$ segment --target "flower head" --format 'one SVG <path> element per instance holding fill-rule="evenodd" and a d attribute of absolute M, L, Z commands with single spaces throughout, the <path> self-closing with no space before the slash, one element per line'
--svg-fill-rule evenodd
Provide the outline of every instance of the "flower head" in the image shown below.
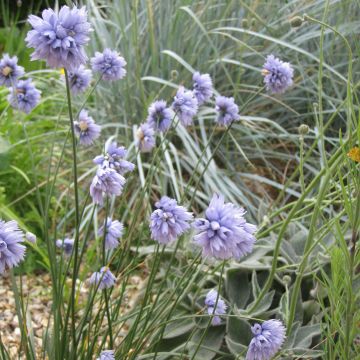
<path fill-rule="evenodd" d="M 155 131 L 159 131 L 164 132 L 170 127 L 172 120 L 172 112 L 170 108 L 168 108 L 166 102 L 163 100 L 154 101 L 150 106 L 148 110 L 148 116 L 146 121 L 148 125 L 150 125 Z"/>
<path fill-rule="evenodd" d="M 18 60 L 17 56 L 10 57 L 8 54 L 4 54 L 1 60 L 0 61 L 0 85 L 4 85 L 8 87 L 10 87 L 16 83 L 18 78 L 22 76 L 24 73 L 24 68 L 21 66 L 17 65 Z"/>
<path fill-rule="evenodd" d="M 355 162 L 360 163 L 360 148 L 358 147 L 354 147 L 350 149 L 350 150 L 347 154 L 348 158 L 349 158 Z"/>
<path fill-rule="evenodd" d="M 35 244 L 37 240 L 36 235 L 30 232 L 28 232 L 25 234 L 25 238 L 30 242 L 34 244 Z"/>
<path fill-rule="evenodd" d="M 99 358 L 96 360 L 115 360 L 114 351 L 115 350 L 104 350 L 106 351 L 102 351 Z"/>
<path fill-rule="evenodd" d="M 100 137 L 101 127 L 94 122 L 93 118 L 89 116 L 87 111 L 83 109 L 80 113 L 78 121 L 74 122 L 75 133 L 79 136 L 79 140 L 80 144 L 88 146 L 93 144 L 94 140 Z"/>
<path fill-rule="evenodd" d="M 217 291 L 213 289 L 208 292 L 208 293 L 205 299 L 205 303 L 209 315 L 214 315 L 212 319 L 212 325 L 220 325 L 221 323 L 221 319 L 219 315 L 223 315 L 227 313 L 226 312 L 227 307 L 223 299 L 219 296 Z"/>
<path fill-rule="evenodd" d="M 213 94 L 213 87 L 212 80 L 209 74 L 200 74 L 199 72 L 195 72 L 193 75 L 193 92 L 198 102 L 199 107 L 200 106 L 211 98 Z"/>
<path fill-rule="evenodd" d="M 135 166 L 134 164 L 124 159 L 127 156 L 127 152 L 126 148 L 122 146 L 118 147 L 116 142 L 107 142 L 105 146 L 105 155 L 100 155 L 95 157 L 93 161 L 96 164 L 103 167 L 109 167 L 117 171 L 121 175 L 123 175 L 134 170 Z"/>
<path fill-rule="evenodd" d="M 56 246 L 64 251 L 64 252 L 66 256 L 70 256 L 72 253 L 73 248 L 74 244 L 74 239 L 66 238 L 63 240 L 56 240 Z"/>
<path fill-rule="evenodd" d="M 102 79 L 108 81 L 112 81 L 122 79 L 126 74 L 126 69 L 124 68 L 127 64 L 124 58 L 122 57 L 115 51 L 107 48 L 103 53 L 96 52 L 94 57 L 91 58 L 91 62 L 92 68 L 94 72 L 98 72 L 102 75 Z"/>
<path fill-rule="evenodd" d="M 226 126 L 230 125 L 233 121 L 237 121 L 240 119 L 238 106 L 234 103 L 234 98 L 230 97 L 218 96 L 216 99 L 216 104 L 215 108 L 218 114 L 216 122 L 220 125 Z"/>
<path fill-rule="evenodd" d="M 29 31 L 26 38 L 27 46 L 35 49 L 31 57 L 32 60 L 44 59 L 50 68 L 64 68 L 70 70 L 77 69 L 81 64 L 85 64 L 88 59 L 85 52 L 84 47 L 90 40 L 89 35 L 91 28 L 90 24 L 87 20 L 87 12 L 85 6 L 79 9 L 76 7 L 70 8 L 67 6 L 63 6 L 58 13 L 50 9 L 44 10 L 41 17 L 30 15 L 28 20 L 33 29 Z"/>
<path fill-rule="evenodd" d="M 92 75 L 91 70 L 87 69 L 82 65 L 80 65 L 77 69 L 68 73 L 69 77 L 70 88 L 73 94 L 77 94 L 85 91 L 88 87 L 91 81 L 92 77 Z"/>
<path fill-rule="evenodd" d="M 26 247 L 20 243 L 24 242 L 23 238 L 23 232 L 19 228 L 17 222 L 13 220 L 6 222 L 0 219 L 0 274 L 4 273 L 6 267 L 10 269 L 17 265 L 24 260 Z"/>
<path fill-rule="evenodd" d="M 11 105 L 15 108 L 20 110 L 26 113 L 30 113 L 31 110 L 38 104 L 40 100 L 40 96 L 41 92 L 37 90 L 31 79 L 21 80 L 15 85 L 15 88 L 10 88 L 10 93 L 8 96 L 8 100 Z"/>
<path fill-rule="evenodd" d="M 124 177 L 116 172 L 115 170 L 109 167 L 98 167 L 96 174 L 94 177 L 90 186 L 90 194 L 93 200 L 97 204 L 102 204 L 105 195 L 113 195 L 118 196 L 121 194 L 126 181 Z"/>
<path fill-rule="evenodd" d="M 116 248 L 119 244 L 119 240 L 122 236 L 124 227 L 122 223 L 117 220 L 112 220 L 109 216 L 106 221 L 105 247 L 106 250 L 112 249 Z M 105 221 L 104 224 L 99 230 L 98 233 L 99 237 L 104 235 Z"/>
<path fill-rule="evenodd" d="M 271 320 L 265 321 L 261 324 L 255 323 L 251 328 L 254 336 L 249 345 L 248 351 L 246 356 L 246 360 L 269 360 L 278 352 L 282 345 L 285 339 L 285 330 L 286 330 L 281 321 L 272 319 Z"/>
<path fill-rule="evenodd" d="M 182 234 L 190 228 L 189 221 L 191 221 L 193 217 L 191 213 L 184 207 L 177 204 L 176 200 L 170 198 L 164 195 L 155 205 L 157 209 L 151 214 L 150 222 L 151 236 L 152 238 L 162 244 L 167 244 L 177 239 Z"/>
<path fill-rule="evenodd" d="M 265 63 L 263 66 L 262 74 L 264 75 L 264 82 L 266 86 L 267 90 L 273 93 L 284 93 L 288 87 L 290 87 L 293 83 L 293 75 L 294 71 L 292 67 L 289 62 L 284 62 L 277 58 L 273 55 L 268 55 Z"/>
<path fill-rule="evenodd" d="M 205 213 L 205 218 L 196 219 L 192 226 L 197 230 L 197 234 L 194 238 L 195 243 L 202 247 L 203 256 L 212 256 L 218 259 L 228 259 L 232 257 L 238 260 L 243 256 L 251 252 L 255 241 L 254 232 L 257 230 L 255 226 L 246 222 L 244 218 L 245 210 L 231 203 L 224 203 L 224 197 L 219 195 L 215 194 L 212 199 Z"/>
<path fill-rule="evenodd" d="M 156 143 L 155 138 L 155 132 L 153 128 L 148 124 L 146 123 L 142 123 L 144 124 L 141 124 L 137 131 L 137 137 L 138 139 L 137 144 L 141 152 L 149 152 L 154 148 Z"/>
<path fill-rule="evenodd" d="M 198 101 L 193 92 L 194 91 L 187 90 L 182 86 L 180 86 L 174 99 L 172 106 L 178 117 L 180 121 L 184 126 L 188 126 L 192 124 L 193 118 L 196 114 L 198 110 Z"/>
<path fill-rule="evenodd" d="M 96 286 L 101 290 L 109 288 L 114 286 L 116 279 L 116 278 L 109 269 L 108 267 L 102 267 L 99 272 L 94 272 L 91 276 L 89 280 L 90 284 L 92 284 Z"/>

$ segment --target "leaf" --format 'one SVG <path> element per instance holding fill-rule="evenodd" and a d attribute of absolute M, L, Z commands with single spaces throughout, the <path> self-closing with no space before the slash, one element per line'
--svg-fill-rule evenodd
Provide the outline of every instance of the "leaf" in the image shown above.
<path fill-rule="evenodd" d="M 237 356 L 247 350 L 247 346 L 244 345 L 236 342 L 232 340 L 229 336 L 226 336 L 225 339 L 227 346 L 231 353 Z"/>
<path fill-rule="evenodd" d="M 251 332 L 251 328 L 248 322 L 240 318 L 233 316 L 232 316 L 228 318 L 227 325 L 227 331 L 228 335 L 231 339 L 233 341 L 236 343 L 241 344 L 247 347 L 252 337 Z"/>
<path fill-rule="evenodd" d="M 275 290 L 271 290 L 273 291 L 268 292 L 261 300 L 254 311 L 252 312 L 248 312 L 248 315 L 255 317 L 262 314 L 267 311 L 270 307 L 272 303 L 275 292 Z M 253 306 L 253 303 L 252 303 L 248 305 L 247 310 L 252 308 L 251 307 Z"/>
<path fill-rule="evenodd" d="M 312 340 L 314 336 L 320 335 L 321 331 L 320 324 L 313 324 L 315 325 L 310 325 L 301 327 L 298 331 L 295 340 L 294 347 L 299 348 L 307 348 L 311 346 Z"/>
<path fill-rule="evenodd" d="M 250 288 L 249 283 L 248 272 L 243 270 L 237 269 L 230 269 L 226 274 L 226 283 L 225 281 L 226 292 L 231 303 L 236 305 L 239 308 L 245 308 L 250 296 Z"/>
<path fill-rule="evenodd" d="M 163 338 L 168 339 L 176 337 L 187 333 L 192 330 L 195 325 L 194 321 L 189 318 L 185 318 L 187 319 L 181 319 L 174 321 L 170 323 L 166 326 Z"/>

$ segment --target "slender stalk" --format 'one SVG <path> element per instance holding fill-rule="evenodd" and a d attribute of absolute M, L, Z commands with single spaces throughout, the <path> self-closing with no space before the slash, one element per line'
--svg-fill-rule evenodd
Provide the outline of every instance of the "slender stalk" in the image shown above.
<path fill-rule="evenodd" d="M 73 344 L 73 349 L 76 349 L 76 327 L 75 310 L 76 282 L 78 266 L 77 262 L 78 258 L 79 238 L 80 215 L 79 202 L 78 187 L 77 164 L 76 140 L 74 124 L 71 101 L 70 87 L 68 71 L 64 68 L 66 83 L 66 90 L 68 107 L 70 124 L 71 132 L 72 148 L 73 162 L 73 173 L 75 205 L 75 226 L 74 249 L 73 253 L 74 261 L 72 279 L 72 286 L 70 298 L 71 318 L 71 324 Z"/>

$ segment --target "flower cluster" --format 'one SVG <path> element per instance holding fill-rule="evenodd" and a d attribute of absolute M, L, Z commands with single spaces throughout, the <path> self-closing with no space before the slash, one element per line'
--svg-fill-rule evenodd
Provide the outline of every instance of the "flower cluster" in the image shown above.
<path fill-rule="evenodd" d="M 182 86 L 180 86 L 177 92 L 173 102 L 172 106 L 178 117 L 180 121 L 185 127 L 191 125 L 193 122 L 193 118 L 196 114 L 198 110 L 198 101 L 193 91 L 187 90 Z"/>
<path fill-rule="evenodd" d="M 272 319 L 270 320 L 264 321 L 261 325 L 257 323 L 252 326 L 251 329 L 254 336 L 249 345 L 248 351 L 246 356 L 246 360 L 270 360 L 280 349 L 285 339 L 285 332 L 286 330 L 281 321 Z"/>
<path fill-rule="evenodd" d="M 24 68 L 21 66 L 17 65 L 18 59 L 16 56 L 11 57 L 7 54 L 4 54 L 1 60 L 0 61 L 0 85 L 3 85 L 7 87 L 10 87 L 15 85 L 19 77 L 23 76 L 24 74 Z"/>
<path fill-rule="evenodd" d="M 199 106 L 210 100 L 213 94 L 213 87 L 212 80 L 209 74 L 200 74 L 199 72 L 195 72 L 193 75 L 193 81 L 194 83 L 193 88 L 193 92 L 197 100 Z"/>
<path fill-rule="evenodd" d="M 289 62 L 284 62 L 273 55 L 268 55 L 265 63 L 263 66 L 262 74 L 264 75 L 264 82 L 266 86 L 267 90 L 273 93 L 284 93 L 293 83 L 293 75 L 294 71 L 292 67 Z"/>
<path fill-rule="evenodd" d="M 160 100 L 152 103 L 148 110 L 148 116 L 146 120 L 147 124 L 153 128 L 156 131 L 164 132 L 168 130 L 171 124 L 173 115 L 171 109 L 167 107 L 166 101 Z"/>
<path fill-rule="evenodd" d="M 115 360 L 114 350 L 104 350 L 106 351 L 102 351 L 99 358 L 96 360 Z"/>
<path fill-rule="evenodd" d="M 105 249 L 107 250 L 114 249 L 119 245 L 119 241 L 118 241 L 122 236 L 124 227 L 122 223 L 117 220 L 113 220 L 109 217 L 104 221 L 104 225 L 98 230 L 98 235 L 100 236 L 104 236 L 104 231 L 105 233 Z"/>
<path fill-rule="evenodd" d="M 237 260 L 244 256 L 252 251 L 255 240 L 254 234 L 256 230 L 256 226 L 248 223 L 244 220 L 245 210 L 231 203 L 225 203 L 223 196 L 215 194 L 212 199 L 205 213 L 205 218 L 196 219 L 193 225 L 197 233 L 194 238 L 195 243 L 202 248 L 203 256 L 211 256 L 217 259 L 229 259 L 233 257 Z"/>
<path fill-rule="evenodd" d="M 116 281 L 116 278 L 109 269 L 107 266 L 101 268 L 99 272 L 94 272 L 90 278 L 89 280 L 90 284 L 97 286 L 100 290 L 107 289 L 113 287 Z"/>
<path fill-rule="evenodd" d="M 213 316 L 211 323 L 215 326 L 221 324 L 221 320 L 220 316 L 226 314 L 227 305 L 226 305 L 225 301 L 221 298 L 216 290 L 212 289 L 213 290 L 210 290 L 206 296 L 205 300 L 205 304 L 207 308 L 208 314 Z"/>
<path fill-rule="evenodd" d="M 8 100 L 10 104 L 11 104 L 13 108 L 18 109 L 26 113 L 30 113 L 31 110 L 39 103 L 40 99 L 40 91 L 36 89 L 35 85 L 33 83 L 31 78 L 26 80 L 21 80 L 16 83 L 15 87 L 10 88 L 10 93 L 8 96 Z"/>
<path fill-rule="evenodd" d="M 87 111 L 83 109 L 80 113 L 78 121 L 74 122 L 75 133 L 79 136 L 79 140 L 80 144 L 87 146 L 92 145 L 94 141 L 100 136 L 101 127 L 94 122 L 93 118 L 89 116 Z"/>
<path fill-rule="evenodd" d="M 24 236 L 23 232 L 19 228 L 17 222 L 13 220 L 6 222 L 0 219 L 0 274 L 4 273 L 6 268 L 10 269 L 19 264 L 24 259 L 25 253 L 25 246 L 21 244 L 24 240 Z"/>
<path fill-rule="evenodd" d="M 91 59 L 91 63 L 93 71 L 101 74 L 102 78 L 107 81 L 112 81 L 122 79 L 126 75 L 126 71 L 124 67 L 126 66 L 126 62 L 124 58 L 120 56 L 117 52 L 109 49 L 104 49 L 103 53 L 95 52 L 95 56 Z"/>
<path fill-rule="evenodd" d="M 219 125 L 227 126 L 231 124 L 233 121 L 237 121 L 240 119 L 238 106 L 235 103 L 233 98 L 231 97 L 218 96 L 216 99 L 216 105 L 215 109 L 218 114 L 217 116 L 217 120 L 216 120 Z"/>
<path fill-rule="evenodd" d="M 73 94 L 77 94 L 85 91 L 89 86 L 92 78 L 92 74 L 90 70 L 86 68 L 82 65 L 80 65 L 76 70 L 68 72 L 70 88 Z"/>
<path fill-rule="evenodd" d="M 150 221 L 151 237 L 155 240 L 162 244 L 167 244 L 175 240 L 186 231 L 190 229 L 189 221 L 191 221 L 193 217 L 191 213 L 184 207 L 177 204 L 176 200 L 170 198 L 164 195 L 159 201 L 155 203 L 156 210 L 151 215 Z"/>
<path fill-rule="evenodd" d="M 147 123 L 142 123 L 139 127 L 137 131 L 137 143 L 138 147 L 141 152 L 150 152 L 155 146 L 156 142 L 154 129 Z"/>
<path fill-rule="evenodd" d="M 62 240 L 56 240 L 56 245 L 58 248 L 63 250 L 64 253 L 68 258 L 72 253 L 74 245 L 74 239 L 66 238 Z"/>
<path fill-rule="evenodd" d="M 35 48 L 31 57 L 33 61 L 42 59 L 46 61 L 49 67 L 54 68 L 64 68 L 70 70 L 76 70 L 81 64 L 85 64 L 88 59 L 85 52 L 84 47 L 90 40 L 89 35 L 91 28 L 90 24 L 87 19 L 87 12 L 85 6 L 79 9 L 75 6 L 70 9 L 68 6 L 63 6 L 58 13 L 51 9 L 47 9 L 42 12 L 42 17 L 30 15 L 28 20 L 33 29 L 29 31 L 25 40 L 28 47 Z"/>

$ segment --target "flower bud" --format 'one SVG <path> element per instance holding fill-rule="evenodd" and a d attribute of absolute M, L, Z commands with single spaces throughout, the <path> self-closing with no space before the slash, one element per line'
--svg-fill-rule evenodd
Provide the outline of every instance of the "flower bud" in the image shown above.
<path fill-rule="evenodd" d="M 291 282 L 291 276 L 287 275 L 284 275 L 282 279 L 283 282 L 285 286 L 289 286 Z"/>
<path fill-rule="evenodd" d="M 32 234 L 34 233 L 28 232 L 25 235 L 26 239 L 30 242 L 34 244 L 35 244 L 37 239 L 36 236 L 37 235 Z"/>
<path fill-rule="evenodd" d="M 308 134 L 309 130 L 309 126 L 305 125 L 307 124 L 303 124 L 299 126 L 298 131 L 300 135 L 304 135 Z"/>
<path fill-rule="evenodd" d="M 169 75 L 171 75 L 171 79 L 174 80 L 176 80 L 178 78 L 178 74 L 179 75 L 177 70 L 171 70 L 171 74 Z"/>
<path fill-rule="evenodd" d="M 249 23 L 247 19 L 245 17 L 242 21 L 242 26 L 245 30 L 246 29 L 249 27 Z"/>
<path fill-rule="evenodd" d="M 256 20 L 257 19 L 253 18 L 251 20 L 251 26 L 254 27 L 256 26 Z"/>
<path fill-rule="evenodd" d="M 300 16 L 296 16 L 290 19 L 290 23 L 291 27 L 296 28 L 296 27 L 300 27 L 302 25 L 303 21 L 303 20 Z"/>

